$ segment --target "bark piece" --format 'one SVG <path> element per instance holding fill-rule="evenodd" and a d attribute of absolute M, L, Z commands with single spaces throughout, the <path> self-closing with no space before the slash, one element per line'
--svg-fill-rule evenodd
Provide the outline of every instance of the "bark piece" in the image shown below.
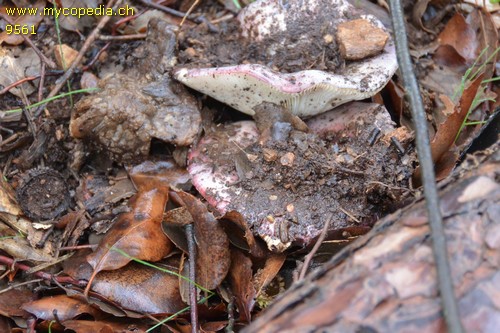
<path fill-rule="evenodd" d="M 436 272 L 432 253 L 430 233 L 425 205 L 421 200 L 379 221 L 372 231 L 343 250 L 329 262 L 289 290 L 243 332 L 311 332 L 315 331 L 340 332 L 444 332 L 445 328 L 436 281 Z M 500 185 L 497 180 L 500 170 L 500 153 L 497 146 L 487 163 L 472 171 L 457 173 L 447 183 L 440 185 L 440 198 L 452 274 L 450 281 L 455 287 L 461 319 L 467 332 L 495 332 L 500 322 L 500 310 L 498 303 L 500 284 L 500 254 L 497 240 L 500 227 Z M 473 164 L 480 162 L 483 157 L 477 157 L 461 170 L 471 169 Z"/>

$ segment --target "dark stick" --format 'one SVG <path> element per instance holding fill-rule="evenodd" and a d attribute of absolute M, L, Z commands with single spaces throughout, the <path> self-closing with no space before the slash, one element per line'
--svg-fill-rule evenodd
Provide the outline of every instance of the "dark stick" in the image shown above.
<path fill-rule="evenodd" d="M 56 281 L 60 283 L 67 283 L 75 285 L 80 287 L 85 286 L 86 282 L 84 281 L 79 281 L 72 278 L 68 276 L 56 276 L 52 274 L 40 271 L 32 273 L 32 274 L 39 278 L 49 281 Z M 13 259 L 5 256 L 0 256 L 0 262 L 7 265 L 11 265 L 15 268 L 24 271 L 28 271 L 33 267 L 17 262 Z"/>
<path fill-rule="evenodd" d="M 192 333 L 198 333 L 198 329 L 197 298 L 197 292 L 195 284 L 196 274 L 195 275 L 196 263 L 196 250 L 194 238 L 193 225 L 189 224 L 185 226 L 185 230 L 187 238 L 188 249 L 189 255 L 189 272 L 190 286 L 189 290 L 190 304 L 190 312 Z"/>
<path fill-rule="evenodd" d="M 434 256 L 435 260 L 444 316 L 449 333 L 460 333 L 464 331 L 460 320 L 458 308 L 454 293 L 453 280 L 448 259 L 446 243 L 437 190 L 433 163 L 431 157 L 430 142 L 424 108 L 417 81 L 413 69 L 408 47 L 407 35 L 405 26 L 403 13 L 400 0 L 390 0 L 390 5 L 398 60 L 404 84 L 410 103 L 410 107 L 415 126 L 417 151 L 422 171 L 422 179 L 431 232 Z"/>

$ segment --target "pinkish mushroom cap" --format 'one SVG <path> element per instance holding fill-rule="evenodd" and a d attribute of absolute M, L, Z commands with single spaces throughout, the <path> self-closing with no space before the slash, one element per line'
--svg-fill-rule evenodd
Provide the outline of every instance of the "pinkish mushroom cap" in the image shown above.
<path fill-rule="evenodd" d="M 174 72 L 175 78 L 186 85 L 229 105 L 242 112 L 253 115 L 253 108 L 263 102 L 269 102 L 284 106 L 297 116 L 307 117 L 327 111 L 347 102 L 371 97 L 382 89 L 397 69 L 397 61 L 393 41 L 389 39 L 381 54 L 358 61 L 348 63 L 336 73 L 317 70 L 304 70 L 292 73 L 280 73 L 260 64 L 247 64 L 214 68 L 182 68 Z M 261 0 L 253 3 L 242 10 L 238 18 L 244 37 L 256 42 L 269 38 L 276 41 L 277 48 L 283 44 L 290 45 L 290 40 L 296 40 L 286 35 L 286 29 L 291 23 L 305 25 L 321 11 L 331 12 L 332 20 L 336 24 L 348 21 L 356 9 L 344 0 L 290 0 L 286 6 L 282 5 L 279 0 Z M 371 15 L 361 15 L 357 17 L 365 19 L 375 26 L 384 29 L 383 24 Z M 265 50 L 271 58 L 276 49 L 272 46 Z M 323 17 L 330 14 L 320 13 Z M 298 39 L 305 38 L 299 35 Z"/>

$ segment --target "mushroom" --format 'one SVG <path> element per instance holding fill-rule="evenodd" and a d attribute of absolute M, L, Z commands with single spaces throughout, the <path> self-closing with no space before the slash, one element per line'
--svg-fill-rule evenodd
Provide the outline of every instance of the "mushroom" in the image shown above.
<path fill-rule="evenodd" d="M 241 215 L 253 233 L 263 239 L 271 251 L 282 252 L 293 246 L 306 246 L 312 243 L 321 232 L 328 216 L 332 216 L 327 236 L 331 239 L 347 241 L 349 237 L 358 235 L 368 231 L 377 216 L 404 199 L 409 192 L 404 190 L 411 174 L 412 152 L 401 163 L 398 151 L 392 146 L 391 141 L 398 130 L 384 107 L 373 103 L 352 102 L 306 120 L 311 133 L 306 133 L 289 126 L 287 131 L 274 130 L 286 123 L 276 122 L 271 126 L 271 139 L 259 143 L 259 131 L 255 122 L 247 120 L 218 126 L 212 131 L 207 132 L 193 147 L 188 154 L 188 168 L 193 184 L 199 192 L 216 211 L 222 215 L 235 211 Z"/>
<path fill-rule="evenodd" d="M 307 53 L 309 47 L 319 46 L 325 52 L 331 52 L 345 55 L 345 45 L 339 32 L 339 26 L 355 20 L 362 20 L 373 29 L 363 30 L 366 36 L 357 36 L 363 39 L 379 38 L 382 32 L 387 37 L 379 43 L 380 48 L 372 52 L 369 57 L 356 61 L 342 59 L 334 71 L 326 70 L 309 69 L 288 73 L 282 72 L 263 64 L 243 64 L 212 68 L 181 68 L 174 71 L 174 78 L 190 87 L 229 105 L 238 110 L 250 115 L 254 114 L 254 107 L 264 102 L 269 102 L 283 106 L 299 117 L 307 117 L 322 113 L 350 101 L 364 99 L 372 96 L 382 89 L 397 69 L 397 62 L 394 44 L 380 21 L 373 16 L 357 13 L 355 8 L 344 0 L 291 0 L 284 4 L 279 0 L 260 0 L 249 5 L 240 12 L 238 19 L 243 36 L 249 44 L 259 44 L 265 51 L 270 64 L 274 63 L 276 58 L 285 56 L 292 50 Z"/>

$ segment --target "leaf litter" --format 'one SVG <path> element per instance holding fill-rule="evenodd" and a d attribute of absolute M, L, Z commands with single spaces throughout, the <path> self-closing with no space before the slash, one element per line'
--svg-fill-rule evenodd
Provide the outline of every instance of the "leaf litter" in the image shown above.
<path fill-rule="evenodd" d="M 177 274 L 184 273 L 179 257 L 191 255 L 187 249 L 183 225 L 193 224 L 196 237 L 196 282 L 209 289 L 217 291 L 218 296 L 199 304 L 199 329 L 218 332 L 231 324 L 239 328 L 266 307 L 269 301 L 289 286 L 304 252 L 311 248 L 321 231 L 321 217 L 332 210 L 338 214 L 322 249 L 333 248 L 332 243 L 347 244 L 370 228 L 377 219 L 412 200 L 415 191 L 408 183 L 415 165 L 411 131 L 399 124 L 408 124 L 407 107 L 397 90 L 398 80 L 394 77 L 392 92 L 383 91 L 386 108 L 365 102 L 351 103 L 335 111 L 333 116 L 323 115 L 305 122 L 306 127 L 297 130 L 298 124 L 290 119 L 269 119 L 261 133 L 249 118 L 243 118 L 249 127 L 241 141 L 235 136 L 242 117 L 229 112 L 227 107 L 195 94 L 203 117 L 210 113 L 218 123 L 204 122 L 204 135 L 197 139 L 189 157 L 190 171 L 199 159 L 209 157 L 207 167 L 215 175 L 210 185 L 226 185 L 226 195 L 215 187 L 205 186 L 191 170 L 197 193 L 185 184 L 189 175 L 171 163 L 147 162 L 137 167 L 128 167 L 130 177 L 137 189 L 132 188 L 129 180 L 114 179 L 110 161 L 99 152 L 92 153 L 96 160 L 83 162 L 87 179 L 76 169 L 72 173 L 51 162 L 43 152 L 34 159 L 35 166 L 48 162 L 49 166 L 62 173 L 72 191 L 80 185 L 80 190 L 71 200 L 71 212 L 50 222 L 73 231 L 55 228 L 48 232 L 33 228 L 14 203 L 3 199 L 1 238 L 2 250 L 11 257 L 27 261 L 33 266 L 42 262 L 55 262 L 53 256 L 59 252 L 61 232 L 65 231 L 65 242 L 71 237 L 73 245 L 85 244 L 96 235 L 91 230 L 108 231 L 86 263 L 84 251 L 64 261 L 66 274 L 83 283 L 52 293 L 42 289 L 39 312 L 34 312 L 40 332 L 48 330 L 50 316 L 57 303 L 52 296 L 68 301 L 59 303 L 62 311 L 75 302 L 85 304 L 82 309 L 62 317 L 63 327 L 80 332 L 146 331 L 152 324 L 144 324 L 145 313 L 163 318 L 188 309 L 180 294 L 179 277 L 130 261 L 137 259 L 153 261 Z M 457 157 L 478 132 L 482 122 L 493 112 L 494 103 L 484 103 L 470 111 L 467 105 L 478 104 L 477 91 L 482 92 L 481 99 L 493 98 L 491 83 L 481 82 L 496 75 L 494 52 L 498 46 L 494 20 L 483 10 L 451 15 L 437 2 L 422 1 L 417 26 L 410 29 L 413 46 L 431 51 L 420 58 L 418 69 L 429 104 L 430 118 L 436 133 L 432 145 L 437 169 L 451 170 L 455 166 Z M 131 56 L 139 41 L 111 49 L 101 61 L 141 70 L 151 65 L 141 65 L 141 51 Z M 1 55 L 0 64 L 9 61 L 19 67 L 14 71 L 3 71 L 10 79 L 0 84 L 4 87 L 29 74 L 21 61 L 39 62 L 38 57 L 9 45 L 14 55 Z M 217 41 L 217 33 L 211 32 L 209 21 L 196 24 L 197 39 L 183 37 L 182 56 L 190 55 L 186 45 L 200 51 L 208 40 Z M 64 152 L 77 151 L 67 132 L 69 111 L 64 119 L 57 119 L 57 127 L 66 129 L 47 134 L 65 143 Z M 18 187 L 23 170 L 2 162 L 6 177 L 14 188 Z M 179 313 L 169 325 L 172 330 L 192 329 L 187 316 Z M 480 74 L 454 96 L 467 69 L 476 70 L 484 64 Z M 63 35 L 71 31 L 86 32 L 86 22 L 69 20 L 63 27 Z M 232 324 L 227 315 L 230 301 L 223 289 L 235 297 L 237 323 Z M 131 90 L 153 89 L 161 79 L 146 79 Z M 184 154 L 184 147 L 159 148 L 159 155 Z M 24 146 L 21 140 L 18 146 L 4 146 L 3 154 L 19 154 Z M 72 297 L 81 293 L 86 281 L 89 299 L 68 298 L 60 293 L 64 290 Z M 18 272 L 28 268 L 12 264 L 19 269 L 9 272 L 10 278 L 18 281 L 24 279 Z M 2 306 L 0 312 L 4 316 L 19 319 L 20 313 L 8 310 Z M 215 11 L 203 4 L 197 9 L 210 17 Z M 96 176 L 103 182 L 95 188 L 85 187 Z M 25 83 L 22 87 L 31 99 L 34 88 Z M 154 138 L 149 153 L 155 155 L 159 146 Z M 385 115 L 384 126 L 372 121 L 379 115 Z M 139 154 L 145 156 L 150 147 L 149 138 Z M 433 36 L 437 36 L 437 48 L 427 47 Z M 24 97 L 21 89 L 12 88 L 13 96 Z M 313 266 L 321 264 L 321 254 L 313 258 Z M 33 248 L 44 238 L 44 251 Z M 14 297 L 21 296 L 21 288 L 9 291 Z M 219 148 L 205 144 L 215 137 Z M 6 187 L 2 184 L 2 198 L 9 198 Z M 99 313 L 112 314 L 111 319 L 100 319 Z M 9 124 L 22 134 L 26 127 Z M 175 239 L 162 225 L 176 230 Z M 10 45 L 22 44 L 25 39 L 12 42 L 1 40 Z M 117 320 L 118 316 L 128 316 L 126 324 Z M 97 75 L 104 69 L 101 64 L 95 67 Z M 463 127 L 464 122 L 476 122 L 480 124 Z M 80 314 L 93 312 L 92 320 Z M 77 51 L 80 44 L 67 42 Z M 430 26 L 438 28 L 430 34 L 427 30 Z M 153 55 L 159 50 L 146 47 Z M 397 124 L 390 122 L 389 112 Z M 25 306 L 31 303 L 23 296 Z M 69 107 L 62 101 L 62 110 Z M 443 76 L 445 71 L 455 76 Z M 330 257 L 337 249 L 326 253 Z M 155 15 L 168 18 L 170 14 Z M 39 42 L 45 45 L 50 38 Z"/>

